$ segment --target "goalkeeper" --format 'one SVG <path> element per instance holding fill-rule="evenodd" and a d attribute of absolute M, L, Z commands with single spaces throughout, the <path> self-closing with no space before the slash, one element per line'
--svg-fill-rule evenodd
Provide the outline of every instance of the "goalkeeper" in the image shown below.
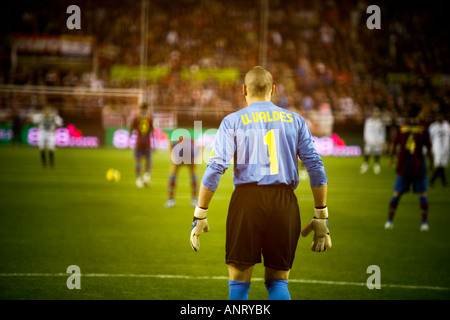
<path fill-rule="evenodd" d="M 301 228 L 298 202 L 294 191 L 299 184 L 298 165 L 298 157 L 303 161 L 310 177 L 310 182 L 315 204 L 314 217 L 301 233 L 304 237 L 314 230 L 314 236 L 311 249 L 318 252 L 324 251 L 332 246 L 327 225 L 328 212 L 326 207 L 327 191 L 327 179 L 323 163 L 314 146 L 312 136 L 302 117 L 295 113 L 278 107 L 270 101 L 275 89 L 271 73 L 263 67 L 255 67 L 246 74 L 243 92 L 248 106 L 224 118 L 216 135 L 213 155 L 208 164 L 200 186 L 198 204 L 194 213 L 194 221 L 191 231 L 190 241 L 193 249 L 198 252 L 200 246 L 199 235 L 210 230 L 206 217 L 210 202 L 216 190 L 222 175 L 230 165 L 230 160 L 234 158 L 234 170 L 233 179 L 235 187 L 229 206 L 226 229 L 226 261 L 229 273 L 229 300 L 244 300 L 248 298 L 253 268 L 256 263 L 262 263 L 261 254 L 264 258 L 265 274 L 265 284 L 271 300 L 290 300 L 288 285 L 289 273 L 293 263 Z"/>

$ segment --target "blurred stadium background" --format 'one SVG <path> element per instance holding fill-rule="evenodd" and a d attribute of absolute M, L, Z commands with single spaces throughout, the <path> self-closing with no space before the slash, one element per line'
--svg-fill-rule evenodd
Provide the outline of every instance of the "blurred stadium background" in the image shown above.
<path fill-rule="evenodd" d="M 378 107 L 388 128 L 388 140 L 410 102 L 419 102 L 423 108 L 423 119 L 430 124 L 436 111 L 449 116 L 449 32 L 444 1 L 418 2 L 412 5 L 403 1 L 283 1 L 279 0 L 229 1 L 204 0 L 140 1 L 18 1 L 3 2 L 0 14 L 0 77 L 1 233 L 0 298 L 74 298 L 58 277 L 41 277 L 37 280 L 11 275 L 28 273 L 59 274 L 78 259 L 82 272 L 113 274 L 191 275 L 224 276 L 222 239 L 224 234 L 205 236 L 205 248 L 210 237 L 214 248 L 212 257 L 193 258 L 189 249 L 164 245 L 165 241 L 187 241 L 186 237 L 178 238 L 179 228 L 189 229 L 191 210 L 187 204 L 175 213 L 162 207 L 168 174 L 169 155 L 165 152 L 170 132 L 179 127 L 191 129 L 194 121 L 202 121 L 202 129 L 216 128 L 223 117 L 246 105 L 241 93 L 242 77 L 253 65 L 265 65 L 273 73 L 277 88 L 273 103 L 299 113 L 308 120 L 312 133 L 320 139 L 331 137 L 334 144 L 362 147 L 363 122 L 374 107 Z M 304 240 L 296 279 L 314 279 L 313 268 L 321 269 L 323 283 L 297 283 L 315 293 L 308 297 L 301 287 L 292 297 L 300 299 L 449 298 L 450 247 L 440 233 L 448 222 L 448 190 L 432 190 L 430 197 L 430 232 L 419 240 L 417 227 L 401 230 L 401 224 L 388 235 L 382 230 L 394 177 L 385 160 L 381 176 L 359 177 L 360 152 L 351 149 L 347 157 L 324 157 L 330 179 L 330 211 L 336 210 L 336 255 L 329 254 L 331 261 L 344 267 L 330 274 L 321 264 L 327 259 L 314 257 L 309 267 Z M 157 130 L 157 142 L 152 174 L 153 186 L 143 192 L 134 186 L 132 153 L 122 130 L 127 129 L 142 100 L 149 104 Z M 46 105 L 51 105 L 63 119 L 65 127 L 56 152 L 56 169 L 48 174 L 40 169 L 31 116 Z M 114 279 L 113 291 L 98 289 L 75 298 L 188 299 L 190 280 L 182 278 L 131 278 L 144 283 L 143 287 L 163 287 L 169 282 L 172 289 L 160 295 L 147 292 L 143 296 L 132 292 L 139 284 L 127 282 L 120 284 L 120 277 Z M 387 288 L 380 293 L 345 284 L 327 286 L 326 282 L 363 283 L 367 277 L 365 267 L 378 261 L 363 258 L 366 249 L 361 242 L 371 238 L 368 256 L 381 258 L 393 273 L 386 275 L 391 283 L 439 289 Z M 203 291 L 202 299 L 225 299 L 227 288 L 213 279 L 196 288 Z M 232 183 L 227 172 L 222 193 L 218 195 L 218 230 L 223 224 Z M 381 8 L 381 29 L 368 30 L 366 9 L 372 3 Z M 68 29 L 66 7 L 75 4 L 81 8 L 81 29 Z M 373 238 L 357 230 L 358 225 L 344 220 L 354 218 L 367 203 L 372 204 L 364 224 L 366 233 L 373 232 Z M 84 240 L 82 250 L 79 242 L 66 240 L 74 231 L 58 216 L 66 210 Z M 116 184 L 107 184 L 104 174 L 111 166 L 121 170 L 122 180 Z M 189 198 L 189 179 L 180 178 L 180 195 Z M 300 192 L 306 205 L 312 202 L 306 182 Z M 168 239 L 156 231 L 174 223 L 174 229 Z M 126 243 L 136 248 L 128 252 L 121 240 L 129 234 L 135 234 Z M 201 265 L 205 263 L 219 265 L 211 273 Z M 15 129 L 21 145 L 11 146 Z M 416 211 L 416 199 L 411 196 L 411 211 Z M 110 252 L 117 244 L 121 247 L 117 256 Z M 253 298 L 265 299 L 262 288 Z M 360 249 L 359 253 L 349 252 L 350 245 Z M 184 269 L 184 261 L 191 263 L 193 269 Z M 75 255 L 63 254 L 65 246 Z M 355 238 L 341 234 L 355 232 Z M 398 259 L 407 251 L 408 258 Z M 157 270 L 162 263 L 167 269 Z M 156 217 L 163 220 L 154 225 Z"/>

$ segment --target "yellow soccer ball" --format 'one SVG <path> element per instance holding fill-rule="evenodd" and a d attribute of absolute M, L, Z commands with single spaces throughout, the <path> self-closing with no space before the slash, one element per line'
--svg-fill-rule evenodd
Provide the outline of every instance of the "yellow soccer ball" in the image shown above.
<path fill-rule="evenodd" d="M 106 174 L 106 179 L 111 182 L 118 182 L 120 179 L 120 172 L 117 170 L 113 168 L 112 168 L 108 170 Z"/>

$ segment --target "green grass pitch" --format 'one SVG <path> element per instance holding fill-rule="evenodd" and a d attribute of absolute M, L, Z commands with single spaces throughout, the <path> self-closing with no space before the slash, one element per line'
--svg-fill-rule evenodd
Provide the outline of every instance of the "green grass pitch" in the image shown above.
<path fill-rule="evenodd" d="M 152 186 L 137 190 L 134 179 L 134 163 L 132 151 L 109 149 L 57 149 L 55 169 L 43 169 L 40 165 L 38 149 L 30 147 L 0 146 L 0 299 L 166 299 L 179 300 L 202 299 L 228 299 L 227 269 L 224 260 L 225 224 L 229 199 L 233 190 L 231 169 L 223 176 L 218 190 L 211 204 L 208 216 L 211 231 L 201 236 L 201 250 L 196 253 L 189 247 L 189 236 L 193 213 L 190 203 L 190 178 L 186 167 L 179 172 L 175 208 L 165 208 L 169 167 L 169 152 L 154 152 L 153 157 Z M 310 252 L 311 236 L 300 239 L 289 285 L 292 299 L 450 299 L 450 243 L 447 236 L 450 219 L 450 193 L 438 185 L 429 192 L 430 213 L 429 220 L 430 230 L 425 233 L 419 231 L 420 219 L 418 200 L 415 194 L 406 194 L 401 200 L 392 231 L 383 229 L 395 176 L 383 157 L 381 175 L 375 175 L 370 171 L 364 175 L 359 174 L 360 158 L 344 158 L 324 157 L 329 182 L 328 201 L 330 230 L 334 248 L 324 253 Z M 302 182 L 297 190 L 303 226 L 313 217 L 313 202 L 308 182 Z M 256 265 L 249 298 L 253 300 L 268 299 L 262 279 L 264 274 L 262 265 Z M 78 265 L 81 271 L 81 289 L 68 290 L 66 283 L 69 276 L 66 272 L 69 265 Z M 368 289 L 366 283 L 371 274 L 366 271 L 371 264 L 380 267 L 381 289 Z M 122 177 L 118 183 L 109 183 L 104 176 L 109 168 L 119 169 Z M 199 167 L 199 182 L 205 168 L 204 164 Z"/>

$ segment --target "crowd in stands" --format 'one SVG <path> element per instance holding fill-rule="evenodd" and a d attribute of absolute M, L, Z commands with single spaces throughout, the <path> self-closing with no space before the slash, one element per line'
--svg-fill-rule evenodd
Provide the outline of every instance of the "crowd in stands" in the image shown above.
<path fill-rule="evenodd" d="M 410 102 L 420 102 L 431 111 L 448 107 L 450 78 L 448 41 L 449 35 L 443 1 L 436 1 L 433 6 L 380 1 L 381 17 L 381 29 L 370 29 L 366 27 L 368 1 L 362 0 L 292 1 L 268 0 L 267 66 L 273 73 L 277 89 L 274 102 L 282 107 L 294 109 L 306 117 L 312 118 L 316 115 L 332 115 L 337 123 L 361 123 L 375 105 L 388 114 L 401 114 Z M 153 107 L 177 110 L 191 109 L 199 113 L 215 113 L 219 118 L 245 105 L 241 92 L 242 77 L 248 69 L 260 63 L 261 1 L 219 0 L 180 0 L 176 1 L 149 1 L 149 12 L 147 42 L 148 47 L 147 66 L 169 67 L 169 74 L 147 84 Z M 141 28 L 141 1 L 76 1 L 81 9 L 81 30 L 69 30 L 66 26 L 66 2 L 53 0 L 46 6 L 34 1 L 7 4 L 4 12 L 9 15 L 8 24 L 2 23 L 7 35 L 2 40 L 0 48 L 1 61 L 0 84 L 27 84 L 76 87 L 83 86 L 139 88 L 139 81 L 119 81 L 111 77 L 111 68 L 115 65 L 138 66 L 140 62 Z M 11 68 L 11 43 L 14 34 L 66 34 L 95 37 L 96 70 L 68 70 L 56 67 L 45 69 L 34 66 L 18 66 Z M 181 70 L 193 71 L 200 68 L 237 68 L 241 75 L 236 81 L 191 81 L 183 79 Z"/>

